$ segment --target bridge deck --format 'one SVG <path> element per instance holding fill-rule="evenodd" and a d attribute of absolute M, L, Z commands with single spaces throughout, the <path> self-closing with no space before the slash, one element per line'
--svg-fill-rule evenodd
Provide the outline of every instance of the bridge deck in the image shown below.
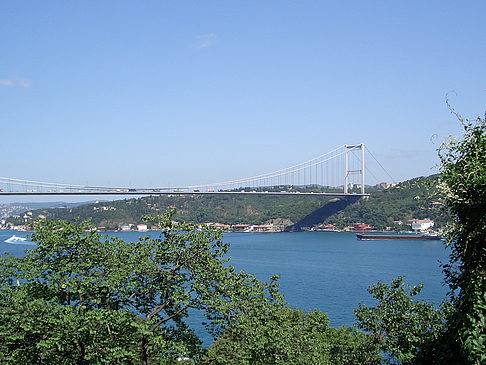
<path fill-rule="evenodd" d="M 325 196 L 348 197 L 359 197 L 368 196 L 371 194 L 349 193 L 337 193 L 315 192 L 281 192 L 235 191 L 216 191 L 212 192 L 178 191 L 162 191 L 138 190 L 136 191 L 57 191 L 53 192 L 31 191 L 10 192 L 6 191 L 1 191 L 0 196 L 39 196 L 78 195 L 111 195 L 115 196 L 138 195 L 259 195 L 296 196 Z"/>

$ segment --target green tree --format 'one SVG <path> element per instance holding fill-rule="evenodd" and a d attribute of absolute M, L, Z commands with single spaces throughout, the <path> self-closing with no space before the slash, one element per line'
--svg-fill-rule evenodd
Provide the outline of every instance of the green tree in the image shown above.
<path fill-rule="evenodd" d="M 163 232 L 160 238 L 144 237 L 135 242 L 126 242 L 117 238 L 101 237 L 86 221 L 73 224 L 63 221 L 37 220 L 32 240 L 38 244 L 22 258 L 6 256 L 0 259 L 0 362 L 8 364 L 31 363 L 89 364 L 94 363 L 164 364 L 177 362 L 178 357 L 189 357 L 191 362 L 242 364 L 295 364 L 308 363 L 331 364 L 379 364 L 378 348 L 369 336 L 352 328 L 330 328 L 327 316 L 319 311 L 305 312 L 289 308 L 278 288 L 277 276 L 265 283 L 244 272 L 236 272 L 225 257 L 229 246 L 222 242 L 221 231 L 207 229 L 199 230 L 191 224 L 172 222 L 173 211 L 153 219 Z M 205 312 L 207 329 L 217 339 L 207 352 L 201 346 L 201 342 L 185 322 L 190 307 Z"/>
<path fill-rule="evenodd" d="M 478 364 L 486 364 L 486 126 L 485 119 L 478 118 L 474 121 L 465 120 L 451 108 L 464 127 L 464 139 L 450 139 L 439 149 L 442 165 L 441 170 L 440 187 L 447 207 L 451 216 L 448 226 L 448 244 L 451 248 L 450 262 L 445 268 L 446 280 L 451 289 L 451 295 L 456 311 L 449 320 L 449 328 L 446 342 L 456 351 L 453 355 L 457 360 L 465 363 Z"/>
<path fill-rule="evenodd" d="M 449 264 L 443 265 L 446 281 L 450 287 L 450 302 L 443 304 L 440 309 L 436 309 L 430 304 L 413 300 L 414 296 L 420 291 L 421 287 L 409 288 L 408 293 L 400 277 L 389 285 L 379 283 L 370 288 L 370 292 L 378 301 L 378 305 L 372 309 L 362 305 L 355 311 L 361 327 L 372 333 L 384 351 L 389 354 L 388 361 L 403 363 L 448 364 L 486 364 L 486 126 L 485 119 L 479 118 L 474 121 L 465 120 L 451 108 L 452 112 L 458 117 L 464 128 L 463 139 L 451 138 L 440 147 L 439 154 L 442 162 L 439 185 L 439 190 L 447 209 L 446 214 L 449 218 L 447 229 L 447 244 L 451 249 Z"/>
<path fill-rule="evenodd" d="M 264 298 L 268 285 L 243 272 L 237 273 L 224 259 L 229 244 L 223 243 L 221 231 L 209 229 L 199 230 L 187 223 L 173 224 L 172 219 L 173 211 L 154 219 L 163 233 L 160 238 L 144 237 L 135 242 L 128 242 L 115 238 L 102 237 L 86 222 L 73 224 L 65 221 L 54 222 L 46 220 L 37 220 L 32 240 L 38 244 L 22 258 L 6 256 L 0 259 L 0 362 L 5 363 L 59 363 L 74 364 L 103 363 L 169 363 L 181 355 L 196 360 L 203 354 L 201 342 L 185 322 L 189 308 L 202 310 L 207 318 L 207 327 L 215 335 L 220 334 L 245 306 L 255 302 L 255 298 Z"/>
<path fill-rule="evenodd" d="M 404 284 L 402 276 L 387 284 L 379 282 L 369 288 L 369 293 L 379 302 L 375 307 L 369 308 L 365 305 L 360 303 L 359 308 L 355 312 L 360 328 L 372 334 L 375 342 L 386 355 L 385 360 L 388 363 L 411 364 L 415 363 L 418 355 L 423 348 L 434 342 L 440 337 L 445 326 L 447 314 L 451 311 L 450 303 L 443 302 L 440 309 L 425 301 L 420 301 L 413 298 L 421 292 L 423 286 L 419 285 L 414 287 Z"/>
<path fill-rule="evenodd" d="M 259 300 L 256 306 L 248 307 L 235 323 L 228 327 L 222 336 L 215 341 L 201 361 L 202 364 L 332 364 L 380 364 L 379 347 L 373 342 L 371 337 L 351 327 L 331 328 L 327 315 L 317 310 L 306 313 L 302 310 L 289 308 L 277 290 L 274 282 L 273 288 L 270 292 L 271 296 L 264 300 Z"/>

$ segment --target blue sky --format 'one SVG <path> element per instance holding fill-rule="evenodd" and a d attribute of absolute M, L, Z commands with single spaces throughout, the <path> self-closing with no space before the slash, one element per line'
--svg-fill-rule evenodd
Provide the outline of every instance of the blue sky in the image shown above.
<path fill-rule="evenodd" d="M 437 172 L 437 148 L 446 136 L 461 134 L 460 125 L 445 105 L 446 94 L 457 111 L 470 119 L 484 114 L 486 103 L 486 31 L 484 27 L 485 1 L 480 1 L 163 1 L 7 1 L 0 3 L 0 119 L 1 123 L 0 176 L 75 184 L 133 186 L 187 185 L 227 180 L 264 173 L 299 163 L 343 145 L 364 142 L 397 181 Z"/>

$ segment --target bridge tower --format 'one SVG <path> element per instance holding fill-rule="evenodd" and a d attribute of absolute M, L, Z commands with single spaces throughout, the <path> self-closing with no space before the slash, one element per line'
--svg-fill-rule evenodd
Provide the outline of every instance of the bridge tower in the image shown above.
<path fill-rule="evenodd" d="M 365 186 L 364 171 L 365 167 L 364 162 L 364 143 L 357 145 L 344 145 L 345 151 L 345 163 L 344 186 L 344 193 L 346 194 L 348 193 L 349 177 L 350 174 L 356 174 L 361 175 L 361 194 L 365 194 Z M 349 170 L 349 163 L 348 152 L 355 151 L 360 149 L 361 153 L 361 168 L 356 170 Z"/>

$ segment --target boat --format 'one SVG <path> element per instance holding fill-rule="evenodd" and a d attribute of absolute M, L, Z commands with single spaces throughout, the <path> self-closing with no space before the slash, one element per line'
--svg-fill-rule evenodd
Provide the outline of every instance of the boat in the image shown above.
<path fill-rule="evenodd" d="M 26 241 L 26 238 L 15 236 L 17 235 L 12 235 L 11 237 L 4 241 L 4 242 L 9 243 L 13 243 Z"/>
<path fill-rule="evenodd" d="M 442 240 L 441 236 L 434 234 L 423 234 L 419 235 L 415 234 L 356 234 L 358 240 Z"/>

